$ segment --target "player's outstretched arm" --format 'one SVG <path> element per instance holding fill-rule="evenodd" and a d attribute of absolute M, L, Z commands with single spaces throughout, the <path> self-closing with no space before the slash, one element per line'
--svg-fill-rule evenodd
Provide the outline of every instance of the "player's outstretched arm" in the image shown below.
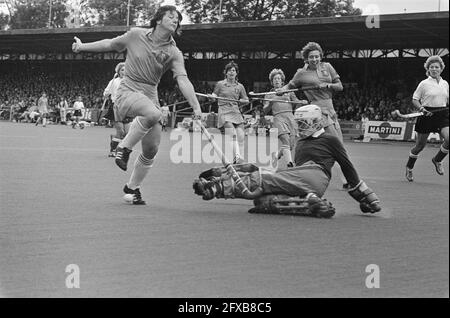
<path fill-rule="evenodd" d="M 110 39 L 105 39 L 93 42 L 87 43 L 82 43 L 80 39 L 76 37 L 74 37 L 75 42 L 72 45 L 72 49 L 74 53 L 85 52 L 105 52 L 114 51 L 111 44 L 112 44 L 112 40 Z"/>

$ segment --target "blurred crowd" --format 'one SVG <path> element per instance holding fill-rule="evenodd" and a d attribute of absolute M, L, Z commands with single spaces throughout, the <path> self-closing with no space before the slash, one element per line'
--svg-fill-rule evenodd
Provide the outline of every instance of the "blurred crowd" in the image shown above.
<path fill-rule="evenodd" d="M 91 72 L 87 71 L 66 73 L 47 71 L 35 71 L 26 73 L 19 72 L 15 73 L 0 73 L 0 108 L 3 112 L 2 116 L 5 120 L 9 114 L 7 110 L 12 108 L 12 119 L 17 120 L 30 120 L 21 115 L 33 111 L 32 107 L 36 105 L 39 98 L 43 92 L 47 93 L 50 109 L 50 115 L 54 117 L 54 121 L 65 121 L 58 117 L 59 111 L 57 107 L 58 102 L 62 99 L 67 101 L 68 107 L 72 107 L 76 99 L 80 96 L 86 109 L 101 109 L 103 102 L 103 93 L 105 88 L 112 76 L 111 72 Z M 344 83 L 344 91 L 334 95 L 333 102 L 339 119 L 350 121 L 372 120 L 387 121 L 397 120 L 391 117 L 391 112 L 397 108 L 404 113 L 410 112 L 412 93 L 416 87 L 408 87 L 403 81 L 387 81 L 381 78 L 379 81 L 372 81 L 366 86 L 356 83 Z M 172 80 L 161 81 L 159 88 L 159 96 L 161 106 L 184 102 L 185 99 Z M 202 93 L 212 93 L 214 86 L 214 82 L 198 81 L 192 81 L 196 91 Z M 206 98 L 199 97 L 203 112 L 217 112 L 217 104 L 211 102 Z M 247 87 L 247 91 L 251 91 L 254 87 Z M 254 107 L 258 106 L 255 102 Z"/>
<path fill-rule="evenodd" d="M 349 86 L 345 87 L 343 92 L 336 94 L 333 100 L 333 103 L 339 119 L 350 121 L 360 121 L 364 118 L 374 121 L 394 121 L 399 119 L 392 117 L 391 113 L 397 109 L 404 113 L 410 112 L 412 101 L 412 95 L 415 88 L 412 87 L 408 89 L 402 81 L 390 82 L 371 82 L 367 87 Z"/>

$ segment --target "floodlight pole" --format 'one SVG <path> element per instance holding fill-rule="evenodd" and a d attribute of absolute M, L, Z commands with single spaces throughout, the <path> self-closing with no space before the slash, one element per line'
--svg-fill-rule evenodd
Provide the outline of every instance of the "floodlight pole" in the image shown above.
<path fill-rule="evenodd" d="M 48 24 L 48 28 L 51 28 L 51 22 L 52 6 L 52 0 L 49 0 L 49 15 Z"/>
<path fill-rule="evenodd" d="M 220 0 L 219 7 L 219 22 L 222 22 L 223 21 L 222 12 L 222 0 Z"/>
<path fill-rule="evenodd" d="M 131 0 L 128 0 L 127 9 L 127 27 L 129 27 L 130 19 L 130 12 Z"/>

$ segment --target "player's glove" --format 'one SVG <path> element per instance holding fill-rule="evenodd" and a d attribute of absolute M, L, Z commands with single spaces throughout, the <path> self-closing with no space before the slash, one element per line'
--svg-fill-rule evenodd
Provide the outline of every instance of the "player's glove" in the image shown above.
<path fill-rule="evenodd" d="M 212 180 L 206 180 L 202 178 L 194 180 L 194 181 L 193 185 L 194 193 L 198 195 L 202 196 L 203 200 L 210 200 L 216 197 L 218 198 L 222 196 L 223 189 L 222 189 L 219 178 L 212 178 Z"/>
<path fill-rule="evenodd" d="M 354 199 L 360 203 L 360 208 L 363 213 L 375 213 L 381 211 L 380 201 L 376 194 L 366 185 L 364 181 L 361 180 L 356 186 L 348 190 L 348 192 Z"/>

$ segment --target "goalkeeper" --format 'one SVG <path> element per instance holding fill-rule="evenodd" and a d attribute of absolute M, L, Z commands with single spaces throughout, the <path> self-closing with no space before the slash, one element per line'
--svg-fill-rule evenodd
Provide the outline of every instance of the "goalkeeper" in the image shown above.
<path fill-rule="evenodd" d="M 323 125 L 322 114 L 320 108 L 314 105 L 308 105 L 298 108 L 295 112 L 294 116 L 298 126 L 299 138 L 296 145 L 295 162 L 295 167 L 276 172 L 263 170 L 252 164 L 235 165 L 235 169 L 251 193 L 243 193 L 238 190 L 233 179 L 229 175 L 224 167 L 211 169 L 204 172 L 194 182 L 193 188 L 196 194 L 200 195 L 206 200 L 217 198 L 233 198 L 260 199 L 254 202 L 263 202 L 262 197 L 273 195 L 285 195 L 291 197 L 299 197 L 306 201 L 312 214 L 319 217 L 330 217 L 334 212 L 330 204 L 322 198 L 329 184 L 331 177 L 331 169 L 336 160 L 341 167 L 345 177 L 350 186 L 348 192 L 360 204 L 360 208 L 363 213 L 373 213 L 381 211 L 380 202 L 376 194 L 360 179 L 339 138 L 325 133 Z"/>

